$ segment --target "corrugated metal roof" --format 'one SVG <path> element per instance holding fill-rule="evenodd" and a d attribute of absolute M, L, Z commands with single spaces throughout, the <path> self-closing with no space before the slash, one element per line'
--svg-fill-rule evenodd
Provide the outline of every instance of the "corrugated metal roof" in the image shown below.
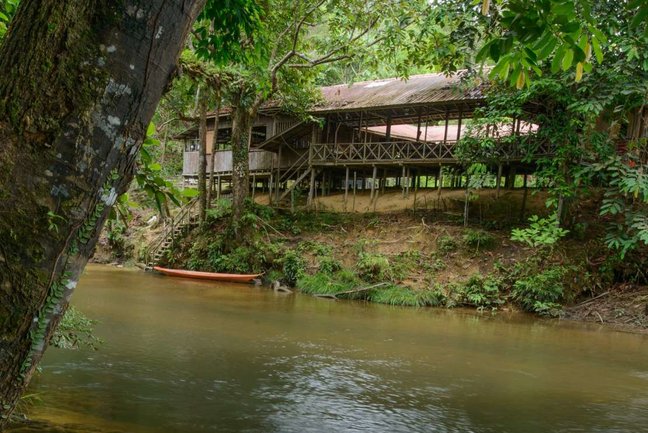
<path fill-rule="evenodd" d="M 413 140 L 417 140 L 417 133 L 420 132 L 420 140 L 433 142 L 443 140 L 445 135 L 445 125 L 431 125 L 426 128 L 423 124 L 419 130 L 416 125 L 404 124 L 391 125 L 390 133 L 392 138 L 398 139 Z M 512 132 L 512 124 L 498 124 L 496 128 L 489 128 L 489 135 L 499 137 L 509 136 Z M 537 131 L 538 127 L 537 125 L 521 121 L 519 134 L 525 135 Z M 366 129 L 371 133 L 386 137 L 387 126 L 373 126 Z M 448 124 L 447 140 L 455 140 L 457 136 L 458 124 Z M 464 124 L 461 126 L 460 137 L 464 137 L 468 129 L 468 125 Z"/>
<path fill-rule="evenodd" d="M 392 78 L 360 82 L 323 87 L 321 89 L 323 100 L 308 111 L 315 115 L 334 112 L 353 111 L 359 111 L 365 109 L 388 109 L 392 107 L 401 107 L 458 102 L 477 102 L 483 100 L 482 87 L 478 85 L 469 86 L 462 82 L 462 71 L 449 76 L 442 73 L 414 75 L 405 80 L 398 78 Z M 274 100 L 264 103 L 258 114 L 271 115 L 280 111 L 278 101 Z M 232 107 L 222 107 L 220 111 L 221 117 L 229 117 Z M 189 135 L 197 131 L 197 125 L 185 131 L 184 135 Z M 208 118 L 215 118 L 215 112 L 210 112 Z M 180 134 L 178 138 L 184 136 Z"/>
<path fill-rule="evenodd" d="M 461 85 L 461 73 L 448 76 L 441 74 L 431 74 L 415 75 L 406 80 L 395 78 L 355 83 L 351 85 L 335 85 L 321 88 L 324 101 L 314 108 L 313 112 L 349 111 L 367 108 L 381 108 L 393 106 L 420 105 L 442 102 L 459 101 L 482 100 L 483 96 L 480 87 L 469 87 Z"/>

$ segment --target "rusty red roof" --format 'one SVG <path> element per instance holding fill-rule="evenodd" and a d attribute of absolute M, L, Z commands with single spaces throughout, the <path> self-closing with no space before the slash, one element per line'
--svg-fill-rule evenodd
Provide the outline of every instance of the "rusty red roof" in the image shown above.
<path fill-rule="evenodd" d="M 394 106 L 419 105 L 456 101 L 467 101 L 482 100 L 483 97 L 480 86 L 470 86 L 462 85 L 462 74 L 458 73 L 448 76 L 440 73 L 432 74 L 413 75 L 406 80 L 396 78 L 359 82 L 349 85 L 345 84 L 325 87 L 321 88 L 324 101 L 317 105 L 312 111 L 314 112 L 351 111 L 366 108 L 382 108 Z"/>
<path fill-rule="evenodd" d="M 453 142 L 457 137 L 458 124 L 448 124 L 447 136 L 445 136 L 445 125 L 429 125 L 427 128 L 423 125 L 418 129 L 417 125 L 405 124 L 391 125 L 390 134 L 393 139 L 416 140 L 420 131 L 420 140 L 429 142 L 442 141 L 444 137 Z M 496 127 L 490 126 L 489 131 L 489 136 L 502 137 L 512 135 L 512 124 L 498 124 Z M 525 135 L 537 131 L 538 125 L 526 122 L 521 122 L 519 134 Z M 381 126 L 374 126 L 366 128 L 370 133 L 382 136 L 386 136 L 387 127 L 383 125 Z M 460 137 L 464 137 L 469 126 L 465 124 L 461 124 Z"/>
<path fill-rule="evenodd" d="M 365 109 L 385 109 L 401 107 L 409 107 L 458 102 L 478 102 L 483 101 L 482 85 L 473 82 L 469 84 L 461 81 L 465 73 L 461 71 L 451 75 L 447 75 L 440 73 L 413 75 L 407 79 L 391 78 L 322 87 L 321 91 L 323 99 L 308 111 L 314 115 L 336 112 L 359 111 Z M 274 100 L 264 103 L 258 114 L 271 115 L 280 111 L 278 100 Z M 222 107 L 220 111 L 220 117 L 229 117 L 232 111 L 231 107 Z M 195 134 L 198 126 L 194 126 L 178 136 Z M 207 117 L 214 118 L 216 112 L 209 112 Z"/>

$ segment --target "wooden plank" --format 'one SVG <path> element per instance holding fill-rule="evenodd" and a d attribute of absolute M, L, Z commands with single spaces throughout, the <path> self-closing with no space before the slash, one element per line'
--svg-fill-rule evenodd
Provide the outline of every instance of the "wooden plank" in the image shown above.
<path fill-rule="evenodd" d="M 377 188 L 376 187 L 377 171 L 377 167 L 375 164 L 373 167 L 372 193 L 373 203 L 373 207 L 374 213 L 376 210 L 376 206 L 378 198 L 379 193 L 379 189 Z"/>
<path fill-rule="evenodd" d="M 353 198 L 352 211 L 355 212 L 356 193 L 357 179 L 357 173 L 354 169 L 353 180 Z"/>
<path fill-rule="evenodd" d="M 413 209 L 416 210 L 417 206 L 417 195 L 419 180 L 418 174 L 418 170 L 415 169 L 414 172 L 414 196 Z"/>
<path fill-rule="evenodd" d="M 498 170 L 496 182 L 496 198 L 499 198 L 500 196 L 501 181 L 502 173 L 503 168 L 501 163 L 499 163 L 498 166 Z"/>
<path fill-rule="evenodd" d="M 443 143 L 446 144 L 447 142 L 448 133 L 449 119 L 449 109 L 446 110 L 445 119 L 445 123 L 444 134 Z"/>
<path fill-rule="evenodd" d="M 278 157 L 277 172 L 276 176 L 277 184 L 275 190 L 276 203 L 278 204 L 279 202 L 280 190 L 281 170 L 282 152 L 283 145 L 279 145 L 278 153 Z"/>
<path fill-rule="evenodd" d="M 347 166 L 345 170 L 345 176 L 344 195 L 344 209 L 345 213 L 347 210 L 348 198 L 348 194 L 349 174 L 349 167 Z"/>
<path fill-rule="evenodd" d="M 528 189 L 527 185 L 528 177 L 526 173 L 523 176 L 523 186 L 524 190 L 523 197 L 520 214 L 520 221 L 524 221 L 525 217 L 526 205 L 527 203 Z"/>
<path fill-rule="evenodd" d="M 311 206 L 313 201 L 314 196 L 315 182 L 315 174 L 316 176 L 315 170 L 311 168 L 311 172 L 309 190 L 307 202 L 307 206 Z"/>

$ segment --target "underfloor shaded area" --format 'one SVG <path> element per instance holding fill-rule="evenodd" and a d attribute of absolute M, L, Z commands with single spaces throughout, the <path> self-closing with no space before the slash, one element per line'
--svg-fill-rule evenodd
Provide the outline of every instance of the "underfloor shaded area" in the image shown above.
<path fill-rule="evenodd" d="M 49 350 L 43 363 L 43 373 L 33 383 L 30 392 L 37 395 L 27 412 L 38 424 L 17 426 L 11 432 L 485 432 L 642 432 L 648 424 L 648 348 L 646 336 L 613 332 L 596 326 L 535 319 L 525 315 L 500 313 L 496 315 L 438 309 L 396 308 L 358 302 L 337 302 L 296 295 L 280 295 L 259 287 L 167 278 L 146 273 L 92 265 L 85 273 L 73 303 L 89 317 L 99 320 L 95 333 L 106 341 L 98 352 Z"/>

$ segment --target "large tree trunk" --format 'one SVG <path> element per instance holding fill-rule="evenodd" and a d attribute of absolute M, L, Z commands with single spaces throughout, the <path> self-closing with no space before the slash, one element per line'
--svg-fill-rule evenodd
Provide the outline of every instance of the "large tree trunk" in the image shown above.
<path fill-rule="evenodd" d="M 215 156 L 218 145 L 218 131 L 219 127 L 220 107 L 220 88 L 216 93 L 216 99 L 217 97 L 214 125 L 214 132 L 212 138 L 212 148 L 210 158 L 210 170 L 208 182 L 207 197 L 207 209 L 211 208 L 212 196 L 212 192 L 214 188 L 214 178 L 215 160 Z"/>
<path fill-rule="evenodd" d="M 251 129 L 256 110 L 251 110 L 240 104 L 233 110 L 232 142 L 232 220 L 236 241 L 241 241 L 242 232 L 240 224 L 240 220 L 245 207 L 245 202 L 249 194 L 249 149 L 251 141 Z"/>
<path fill-rule="evenodd" d="M 24 0 L 0 49 L 0 430 L 27 385 L 67 305 L 111 207 L 118 195 L 126 189 L 132 178 L 141 141 L 165 86 L 174 72 L 177 57 L 188 31 L 204 0 L 39 0 Z"/>
<path fill-rule="evenodd" d="M 202 225 L 205 221 L 206 215 L 207 196 L 206 179 L 207 162 L 206 158 L 207 136 L 207 101 L 206 92 L 202 91 L 199 102 L 199 147 L 198 172 L 199 209 L 199 220 Z"/>

